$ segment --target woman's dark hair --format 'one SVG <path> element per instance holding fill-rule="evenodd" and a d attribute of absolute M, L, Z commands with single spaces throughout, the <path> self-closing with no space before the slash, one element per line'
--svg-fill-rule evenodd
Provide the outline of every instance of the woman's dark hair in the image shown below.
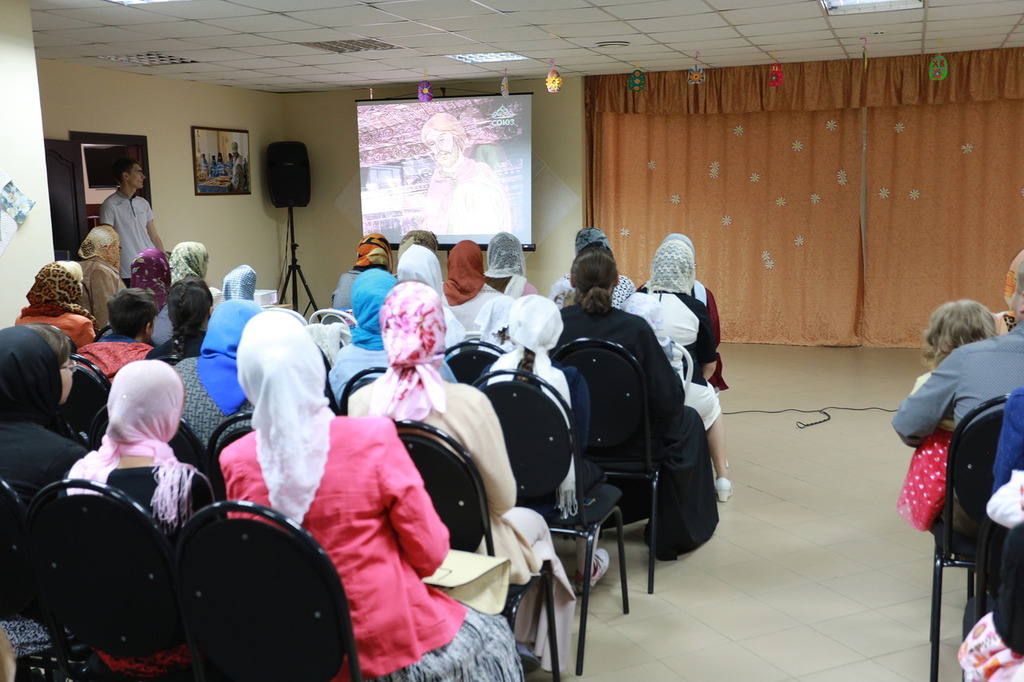
<path fill-rule="evenodd" d="M 212 304 L 212 296 L 208 286 L 204 280 L 197 278 L 186 278 L 174 283 L 168 291 L 168 315 L 173 327 L 171 342 L 171 355 L 182 356 L 185 352 L 185 345 L 187 337 L 196 335 L 207 321 Z"/>
<path fill-rule="evenodd" d="M 76 350 L 73 343 L 67 335 L 60 329 L 52 325 L 44 323 L 32 323 L 24 325 L 38 334 L 50 347 L 55 354 L 58 367 L 65 365 L 70 358 L 71 353 Z"/>
<path fill-rule="evenodd" d="M 535 352 L 527 348 L 523 348 L 523 356 L 517 368 L 517 369 L 532 373 L 534 370 Z"/>
<path fill-rule="evenodd" d="M 611 308 L 611 291 L 618 279 L 617 266 L 611 252 L 603 248 L 584 248 L 577 256 L 571 268 L 571 277 L 575 287 L 575 300 L 585 312 L 592 314 L 606 314 Z"/>

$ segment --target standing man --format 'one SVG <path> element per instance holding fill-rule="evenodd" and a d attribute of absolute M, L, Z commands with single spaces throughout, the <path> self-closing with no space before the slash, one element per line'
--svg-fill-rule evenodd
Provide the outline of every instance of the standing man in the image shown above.
<path fill-rule="evenodd" d="M 153 210 L 145 198 L 135 195 L 143 186 L 146 178 L 138 161 L 127 157 L 123 157 L 114 162 L 112 169 L 113 176 L 118 183 L 118 189 L 103 201 L 100 212 L 100 222 L 114 227 L 120 239 L 121 247 L 119 274 L 122 279 L 129 281 L 132 260 L 146 248 L 156 248 L 164 252 L 164 247 L 155 227 Z"/>

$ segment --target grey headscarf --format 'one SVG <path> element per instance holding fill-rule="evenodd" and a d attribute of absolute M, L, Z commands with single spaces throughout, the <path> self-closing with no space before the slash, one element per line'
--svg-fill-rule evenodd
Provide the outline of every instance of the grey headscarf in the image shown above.
<path fill-rule="evenodd" d="M 598 244 L 611 251 L 610 244 L 605 234 L 600 230 L 594 227 L 586 227 L 578 232 L 575 239 L 575 251 L 577 255 L 585 248 L 594 244 Z"/>

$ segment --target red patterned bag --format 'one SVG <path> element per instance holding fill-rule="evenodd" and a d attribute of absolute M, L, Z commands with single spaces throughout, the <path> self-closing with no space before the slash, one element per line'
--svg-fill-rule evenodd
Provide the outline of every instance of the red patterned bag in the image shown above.
<path fill-rule="evenodd" d="M 897 504 L 897 512 L 917 530 L 926 531 L 930 529 L 935 519 L 941 512 L 945 502 L 947 457 L 952 432 L 944 429 L 939 429 L 926 437 L 914 452 Z"/>

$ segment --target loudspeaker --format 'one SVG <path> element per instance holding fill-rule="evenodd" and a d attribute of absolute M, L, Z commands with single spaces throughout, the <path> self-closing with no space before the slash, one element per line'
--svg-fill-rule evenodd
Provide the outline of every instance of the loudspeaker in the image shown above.
<path fill-rule="evenodd" d="M 268 185 L 271 202 L 276 207 L 306 207 L 310 199 L 310 173 L 307 151 L 304 143 L 295 141 L 283 141 L 269 144 L 267 148 L 267 161 Z"/>

